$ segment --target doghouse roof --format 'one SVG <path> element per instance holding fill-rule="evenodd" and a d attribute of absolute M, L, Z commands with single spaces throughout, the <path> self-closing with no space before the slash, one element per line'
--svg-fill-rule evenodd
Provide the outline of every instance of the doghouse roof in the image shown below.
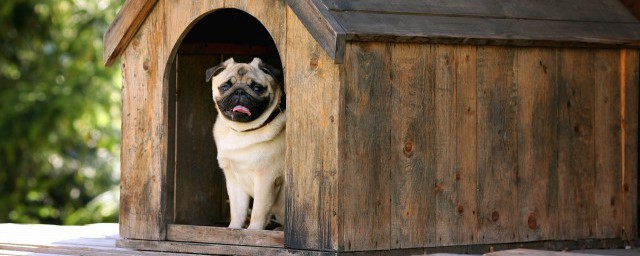
<path fill-rule="evenodd" d="M 640 24 L 618 0 L 540 0 L 532 1 L 510 0 L 395 0 L 285 0 L 312 35 L 336 63 L 342 61 L 346 41 L 422 42 L 427 43 L 480 44 L 530 46 L 586 46 L 609 47 L 640 47 Z M 121 53 L 158 0 L 127 1 L 105 34 L 105 49 L 104 56 L 105 64 L 110 65 Z"/>

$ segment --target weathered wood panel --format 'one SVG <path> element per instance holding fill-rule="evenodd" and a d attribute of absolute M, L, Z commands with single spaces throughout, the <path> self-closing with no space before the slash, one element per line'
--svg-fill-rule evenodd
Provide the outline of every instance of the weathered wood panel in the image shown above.
<path fill-rule="evenodd" d="M 435 232 L 437 236 L 436 245 L 441 246 L 470 243 L 477 240 L 476 211 L 476 100 L 476 48 L 467 46 L 462 48 L 449 45 L 438 45 L 435 56 L 436 62 L 436 92 L 435 96 L 436 122 L 436 137 L 434 145 L 436 152 L 435 161 L 437 181 L 435 188 L 437 203 L 436 215 L 438 219 Z"/>
<path fill-rule="evenodd" d="M 516 85 L 513 68 L 515 48 L 488 47 L 478 47 L 477 60 L 477 137 L 478 221 L 479 243 L 511 242 L 516 240 L 518 215 L 517 210 L 517 192 L 516 181 L 518 173 L 517 150 L 517 139 L 518 89 Z"/>
<path fill-rule="evenodd" d="M 572 22 L 549 20 L 506 19 L 462 16 L 413 15 L 404 13 L 394 14 L 359 12 L 336 12 L 331 13 L 346 32 L 345 41 L 417 42 L 492 45 L 541 46 L 588 46 L 592 47 L 603 46 L 629 46 L 636 47 L 640 46 L 639 36 L 634 31 L 640 31 L 640 24 L 636 23 Z"/>
<path fill-rule="evenodd" d="M 391 248 L 414 248 L 435 245 L 436 212 L 435 189 L 435 170 L 434 166 L 436 149 L 432 147 L 435 139 L 435 124 L 434 47 L 429 45 L 409 44 L 391 45 L 391 66 L 390 95 L 381 95 L 391 107 L 393 113 L 389 116 L 391 124 L 390 159 L 391 172 L 389 181 L 391 188 Z"/>
<path fill-rule="evenodd" d="M 341 118 L 339 140 L 341 141 L 340 150 L 339 197 L 338 212 L 342 238 L 340 249 L 348 251 L 373 250 L 384 250 L 390 248 L 390 221 L 391 169 L 389 149 L 391 138 L 391 121 L 389 117 L 397 113 L 388 105 L 388 98 L 391 92 L 390 75 L 390 62 L 389 45 L 382 43 L 356 43 L 347 45 L 344 64 L 340 66 L 340 73 L 343 89 L 344 101 L 342 105 L 343 116 Z"/>
<path fill-rule="evenodd" d="M 594 91 L 595 95 L 594 120 L 595 172 L 595 198 L 596 218 L 594 236 L 601 238 L 607 238 L 620 237 L 622 223 L 622 181 L 622 170 L 621 151 L 622 147 L 621 124 L 621 103 L 620 50 L 595 50 L 594 55 L 594 74 L 595 84 Z"/>
<path fill-rule="evenodd" d="M 123 53 L 125 49 L 136 34 L 138 30 L 152 10 L 158 0 L 148 0 L 144 1 L 126 1 L 117 15 L 115 19 L 105 33 L 104 38 L 104 45 L 103 60 L 105 65 L 109 66 L 113 64 L 118 56 Z"/>
<path fill-rule="evenodd" d="M 541 0 L 536 1 L 502 0 L 450 0 L 446 1 L 430 0 L 399 1 L 375 0 L 352 0 L 348 1 L 338 0 L 322 0 L 331 11 L 359 11 L 389 13 L 408 13 L 422 15 L 441 15 L 482 17 L 516 19 L 555 20 L 568 21 L 611 22 L 623 22 L 638 23 L 631 14 L 616 0 L 583 0 L 578 4 L 573 1 Z"/>
<path fill-rule="evenodd" d="M 179 43 L 188 33 L 198 20 L 203 17 L 203 15 L 213 10 L 219 9 L 224 7 L 224 0 L 199 1 L 177 0 L 163 0 L 165 4 L 164 12 L 166 13 L 166 17 L 164 30 L 166 31 L 164 38 L 164 51 L 166 56 L 175 56 L 178 49 Z"/>
<path fill-rule="evenodd" d="M 122 62 L 123 72 L 123 90 L 122 153 L 121 162 L 122 166 L 121 181 L 120 210 L 120 235 L 125 238 L 160 240 L 165 238 L 167 189 L 165 189 L 168 158 L 168 110 L 169 90 L 164 85 L 164 68 L 162 48 L 162 32 L 164 18 L 162 10 L 162 3 L 158 3 L 158 7 L 146 20 L 124 53 Z"/>
<path fill-rule="evenodd" d="M 448 45 L 437 45 L 436 50 L 436 70 L 435 74 L 436 80 L 435 108 L 436 112 L 436 142 L 433 147 L 437 150 L 435 161 L 437 180 L 435 188 L 437 203 L 437 223 L 435 232 L 437 236 L 436 245 L 441 246 L 460 244 L 467 244 L 477 241 L 476 190 L 476 48 L 468 46 L 464 47 L 459 47 Z"/>
<path fill-rule="evenodd" d="M 629 239 L 635 239 L 638 235 L 638 179 L 638 134 L 640 90 L 640 54 L 638 50 L 625 49 L 621 51 L 621 93 L 623 127 L 621 136 L 624 140 L 621 151 L 622 153 L 623 191 L 623 217 L 622 222 L 625 232 L 622 238 Z"/>
<path fill-rule="evenodd" d="M 286 0 L 287 3 L 297 16 L 301 20 L 305 26 L 305 30 L 308 30 L 329 56 L 332 59 L 337 63 L 342 63 L 344 57 L 345 45 L 345 33 L 341 26 L 337 22 L 330 14 L 329 11 L 323 3 L 317 0 L 300 1 L 298 0 Z M 288 16 L 292 18 L 295 16 Z"/>
<path fill-rule="evenodd" d="M 222 170 L 218 167 L 216 146 L 213 137 L 212 130 L 217 114 L 212 98 L 211 85 L 205 81 L 205 70 L 220 63 L 220 55 L 178 55 L 176 60 L 177 68 L 177 95 L 176 120 L 175 189 L 175 223 L 179 224 L 202 225 L 224 225 L 229 218 L 229 207 L 226 202 L 228 198 L 226 191 L 225 179 Z"/>
<path fill-rule="evenodd" d="M 516 73 L 518 88 L 518 167 L 517 189 L 519 215 L 517 219 L 518 241 L 550 240 L 556 238 L 555 233 L 560 223 L 557 222 L 558 206 L 558 180 L 557 163 L 558 145 L 557 126 L 559 121 L 557 114 L 558 89 L 556 84 L 557 72 L 556 50 L 549 48 L 519 48 L 516 53 L 516 60 L 514 67 Z"/>
<path fill-rule="evenodd" d="M 458 244 L 474 244 L 478 242 L 477 189 L 477 137 L 476 133 L 477 129 L 477 75 L 476 71 L 477 55 L 477 48 L 473 46 L 458 46 L 456 54 L 456 99 L 457 103 L 456 122 L 457 137 L 456 146 L 456 167 L 454 191 L 457 202 L 456 208 L 458 215 L 457 220 L 451 225 L 456 229 L 457 237 L 454 241 Z"/>
<path fill-rule="evenodd" d="M 239 229 L 232 229 L 220 227 L 214 227 L 187 225 L 169 225 L 167 229 L 167 240 L 172 241 L 194 242 L 199 243 L 222 244 L 228 244 L 265 247 L 284 248 L 284 233 L 281 231 L 259 230 Z"/>
<path fill-rule="evenodd" d="M 285 187 L 287 221 L 285 225 L 285 242 L 288 248 L 322 250 L 338 250 L 338 244 L 338 169 L 338 128 L 341 121 L 340 108 L 340 85 L 338 68 L 326 54 L 295 16 L 291 9 L 287 9 L 287 17 L 295 17 L 287 20 L 287 34 L 285 82 L 287 97 L 287 118 L 286 183 Z"/>
<path fill-rule="evenodd" d="M 593 130 L 595 82 L 593 66 L 594 61 L 592 49 L 559 49 L 558 76 L 558 112 L 559 123 L 558 130 L 558 184 L 559 188 L 558 195 L 558 223 L 562 224 L 557 229 L 559 237 L 564 239 L 587 238 L 593 236 L 596 218 L 595 199 L 594 189 L 595 181 L 594 128 Z"/>

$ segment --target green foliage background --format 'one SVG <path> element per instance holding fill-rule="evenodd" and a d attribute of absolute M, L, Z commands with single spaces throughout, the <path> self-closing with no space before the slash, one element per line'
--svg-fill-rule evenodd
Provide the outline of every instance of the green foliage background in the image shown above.
<path fill-rule="evenodd" d="M 0 5 L 0 222 L 66 224 L 82 224 L 96 222 L 117 222 L 120 133 L 120 91 L 121 83 L 118 65 L 108 68 L 102 66 L 103 36 L 104 32 L 122 4 L 123 0 L 1 0 Z"/>

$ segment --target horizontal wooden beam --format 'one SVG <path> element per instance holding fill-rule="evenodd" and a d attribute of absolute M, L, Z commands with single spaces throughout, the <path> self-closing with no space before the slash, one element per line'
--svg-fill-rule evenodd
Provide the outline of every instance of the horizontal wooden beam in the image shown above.
<path fill-rule="evenodd" d="M 118 13 L 115 19 L 107 30 L 104 35 L 104 46 L 103 59 L 105 66 L 109 66 L 113 64 L 115 60 L 124 50 L 142 24 L 157 2 L 159 0 L 127 0 Z"/>
<path fill-rule="evenodd" d="M 167 240 L 173 241 L 192 242 L 222 244 L 231 244 L 249 246 L 284 248 L 284 232 L 280 231 L 259 230 L 237 229 L 232 229 L 220 227 L 171 224 L 167 228 Z"/>

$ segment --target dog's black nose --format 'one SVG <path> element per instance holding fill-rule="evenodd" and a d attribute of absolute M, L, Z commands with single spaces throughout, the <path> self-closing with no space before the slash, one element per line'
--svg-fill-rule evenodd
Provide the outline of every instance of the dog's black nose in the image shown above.
<path fill-rule="evenodd" d="M 234 91 L 234 95 L 241 96 L 246 95 L 246 92 L 245 91 L 241 89 L 238 89 Z"/>

